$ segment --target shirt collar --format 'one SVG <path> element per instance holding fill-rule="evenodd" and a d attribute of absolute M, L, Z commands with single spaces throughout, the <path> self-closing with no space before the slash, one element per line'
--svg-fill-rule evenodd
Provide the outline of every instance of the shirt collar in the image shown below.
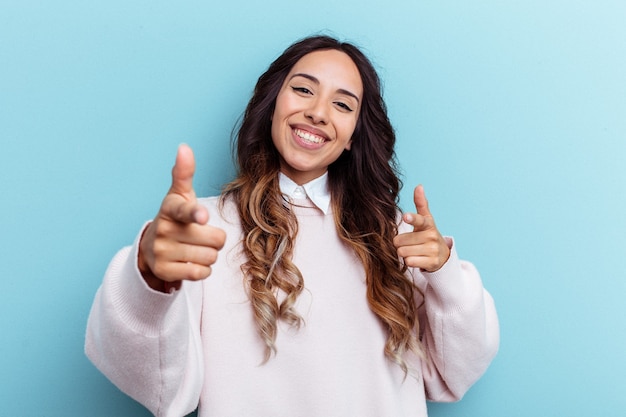
<path fill-rule="evenodd" d="M 328 171 L 321 176 L 301 186 L 297 184 L 280 171 L 279 176 L 279 184 L 281 192 L 289 198 L 298 199 L 303 199 L 307 197 L 325 214 L 328 214 L 330 203 L 330 194 L 328 188 Z"/>

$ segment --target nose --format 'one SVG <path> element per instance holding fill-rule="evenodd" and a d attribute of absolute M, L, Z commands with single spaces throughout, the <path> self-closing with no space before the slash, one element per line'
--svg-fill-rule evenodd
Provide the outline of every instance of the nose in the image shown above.
<path fill-rule="evenodd" d="M 318 98 L 311 101 L 310 106 L 306 109 L 304 113 L 305 117 L 309 120 L 314 124 L 321 124 L 325 125 L 328 121 L 328 112 L 329 110 L 326 104 L 323 100 Z"/>

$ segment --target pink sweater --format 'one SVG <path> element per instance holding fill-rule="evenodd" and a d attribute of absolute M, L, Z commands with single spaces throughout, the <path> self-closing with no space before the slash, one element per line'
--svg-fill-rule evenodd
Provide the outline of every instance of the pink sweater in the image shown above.
<path fill-rule="evenodd" d="M 264 346 L 257 334 L 240 269 L 242 260 L 238 250 L 241 233 L 235 206 L 228 202 L 220 215 L 216 197 L 200 200 L 209 210 L 211 224 L 226 230 L 227 240 L 210 277 L 202 282 L 185 282 L 180 290 L 172 294 L 156 293 L 146 285 L 137 268 L 137 242 L 121 250 L 113 259 L 95 298 L 88 322 L 85 350 L 91 361 L 120 389 L 141 403 L 157 416 L 183 416 L 199 406 L 199 416 L 317 417 L 322 416 L 427 416 L 426 400 L 457 401 L 484 372 L 498 349 L 499 331 L 493 300 L 483 288 L 479 275 L 472 264 L 459 260 L 453 244 L 449 261 L 437 273 L 423 273 L 415 269 L 408 272 L 425 294 L 420 323 L 428 362 L 413 356 L 405 358 L 413 370 L 406 380 L 399 366 L 385 359 L 383 351 L 386 336 L 378 320 L 367 306 L 363 267 L 337 237 L 331 212 L 325 215 L 306 200 L 295 202 L 309 207 L 294 207 L 300 227 L 293 260 L 303 274 L 306 288 L 297 301 L 297 309 L 306 323 L 298 331 L 279 324 L 276 355 L 263 365 Z"/>

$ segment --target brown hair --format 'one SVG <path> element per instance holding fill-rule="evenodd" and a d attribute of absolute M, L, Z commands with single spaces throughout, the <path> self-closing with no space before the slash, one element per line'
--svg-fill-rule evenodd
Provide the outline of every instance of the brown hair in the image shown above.
<path fill-rule="evenodd" d="M 327 36 L 313 36 L 294 43 L 279 56 L 259 79 L 238 130 L 234 150 L 238 171 L 236 179 L 226 185 L 222 199 L 232 198 L 238 209 L 244 235 L 243 250 L 247 260 L 242 266 L 247 282 L 249 296 L 259 332 L 266 345 L 266 361 L 275 349 L 277 321 L 281 319 L 296 327 L 303 321 L 294 309 L 295 300 L 304 288 L 304 280 L 296 265 L 292 264 L 293 244 L 298 228 L 297 221 L 284 203 L 279 187 L 278 176 L 280 168 L 279 156 L 271 137 L 271 119 L 279 91 L 289 71 L 302 57 L 314 51 L 333 49 L 346 53 L 357 66 L 363 83 L 362 105 L 349 152 L 345 151 L 328 169 L 332 208 L 337 231 L 341 239 L 352 248 L 365 267 L 367 286 L 367 298 L 371 309 L 380 319 L 388 334 L 385 349 L 386 356 L 408 371 L 402 356 L 409 350 L 422 351 L 418 339 L 419 327 L 414 284 L 405 276 L 406 268 L 397 255 L 393 240 L 398 231 L 398 194 L 401 187 L 394 151 L 395 133 L 388 118 L 378 75 L 368 58 L 356 47 Z M 279 303 L 275 295 L 278 289 L 287 296 Z"/>

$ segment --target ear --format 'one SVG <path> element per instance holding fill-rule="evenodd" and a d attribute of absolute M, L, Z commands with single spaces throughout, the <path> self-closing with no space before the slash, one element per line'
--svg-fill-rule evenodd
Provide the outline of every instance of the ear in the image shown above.
<path fill-rule="evenodd" d="M 352 139 L 346 144 L 346 145 L 344 149 L 347 151 L 349 151 L 351 149 Z"/>

